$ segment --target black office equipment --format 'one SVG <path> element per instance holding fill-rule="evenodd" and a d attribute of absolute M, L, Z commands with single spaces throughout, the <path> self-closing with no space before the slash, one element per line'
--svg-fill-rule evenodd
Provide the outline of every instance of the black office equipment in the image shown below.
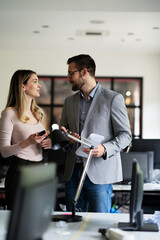
<path fill-rule="evenodd" d="M 130 150 L 130 152 L 143 152 L 150 151 L 154 152 L 154 169 L 160 169 L 160 139 L 133 139 L 132 142 L 132 146 Z"/>
<path fill-rule="evenodd" d="M 39 131 L 38 136 L 42 136 L 47 132 L 44 130 L 40 132 Z"/>
<path fill-rule="evenodd" d="M 140 169 L 138 162 L 135 160 L 133 160 L 132 174 L 131 185 L 130 205 L 130 209 L 129 212 L 130 216 L 130 220 L 127 224 L 127 222 L 122 222 L 118 223 L 118 228 L 128 231 L 159 231 L 158 225 L 155 223 L 144 223 L 143 218 L 143 210 L 141 209 L 143 196 L 143 174 L 141 170 Z"/>
<path fill-rule="evenodd" d="M 136 159 L 138 162 L 143 173 L 144 178 L 144 182 L 151 182 L 152 180 L 153 175 L 154 159 L 154 152 L 149 151 L 147 152 L 127 152 L 129 153 L 121 152 L 122 169 L 123 173 L 123 182 L 126 183 L 130 182 L 131 181 L 132 173 L 132 169 L 133 159 Z"/>
<path fill-rule="evenodd" d="M 14 203 L 9 222 L 8 229 L 7 240 L 42 240 L 43 233 L 47 230 L 51 217 L 52 209 L 53 211 L 56 195 L 56 187 L 57 183 L 56 176 L 56 165 L 52 163 L 46 166 L 42 165 L 37 166 L 26 166 L 21 168 L 19 174 L 19 179 L 18 186 Z"/>

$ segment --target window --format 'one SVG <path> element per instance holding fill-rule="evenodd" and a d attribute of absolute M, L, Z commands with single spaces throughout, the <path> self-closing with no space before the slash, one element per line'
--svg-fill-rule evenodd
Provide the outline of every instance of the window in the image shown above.
<path fill-rule="evenodd" d="M 125 102 L 127 109 L 130 122 L 130 125 L 133 137 L 141 137 L 142 135 L 142 127 L 141 123 L 142 119 L 142 79 L 134 78 L 115 78 L 113 82 L 113 89 L 118 92 L 122 94 L 124 96 Z"/>
<path fill-rule="evenodd" d="M 130 122 L 131 131 L 134 138 L 142 138 L 142 78 L 120 77 L 96 77 L 96 80 L 101 83 L 104 88 L 110 89 L 118 92 L 122 94 L 124 98 L 127 109 Z M 45 126 L 49 131 L 52 124 L 55 123 L 59 124 L 61 116 L 62 108 L 66 97 L 75 93 L 71 90 L 71 86 L 69 82 L 66 77 L 59 77 L 53 76 L 55 77 L 40 76 L 39 81 L 41 85 L 41 96 L 37 100 L 38 105 L 43 108 L 47 117 L 46 119 Z"/>

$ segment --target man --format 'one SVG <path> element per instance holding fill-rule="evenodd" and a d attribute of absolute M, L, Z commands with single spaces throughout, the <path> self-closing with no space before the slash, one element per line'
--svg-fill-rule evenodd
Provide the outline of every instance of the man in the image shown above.
<path fill-rule="evenodd" d="M 94 60 L 89 55 L 81 54 L 68 59 L 68 78 L 72 86 L 72 91 L 78 91 L 73 95 L 66 98 L 62 113 L 61 122 L 62 130 L 69 129 L 75 137 L 88 138 L 93 133 L 98 134 L 104 137 L 103 141 L 92 151 L 92 157 L 83 186 L 82 191 L 76 206 L 79 211 L 106 212 L 110 212 L 111 206 L 112 183 L 118 182 L 122 180 L 122 169 L 120 155 L 120 151 L 128 146 L 131 141 L 131 133 L 126 109 L 124 100 L 121 94 L 103 88 L 95 79 L 95 72 L 96 66 Z M 66 194 L 66 204 L 68 212 L 72 210 L 72 204 L 78 185 L 86 159 L 76 155 L 75 151 L 80 145 L 72 140 L 69 147 L 67 154 L 65 166 L 65 178 L 66 184 L 65 188 Z M 90 149 L 85 147 L 83 150 L 87 155 Z"/>

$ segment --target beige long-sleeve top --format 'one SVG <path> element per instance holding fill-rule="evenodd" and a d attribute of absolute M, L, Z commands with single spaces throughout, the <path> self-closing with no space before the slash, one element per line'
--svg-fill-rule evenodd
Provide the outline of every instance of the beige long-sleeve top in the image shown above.
<path fill-rule="evenodd" d="M 31 134 L 37 133 L 43 130 L 44 130 L 44 128 L 43 124 L 39 121 L 36 125 L 32 125 L 25 123 L 21 122 L 18 118 L 17 113 L 15 109 L 10 109 L 5 112 L 4 112 L 0 121 L 0 149 L 1 155 L 5 158 L 14 155 L 20 158 L 21 158 L 32 161 L 38 161 L 42 160 L 42 148 L 40 144 L 33 144 L 23 149 L 20 148 L 19 143 L 23 141 L 28 138 Z"/>

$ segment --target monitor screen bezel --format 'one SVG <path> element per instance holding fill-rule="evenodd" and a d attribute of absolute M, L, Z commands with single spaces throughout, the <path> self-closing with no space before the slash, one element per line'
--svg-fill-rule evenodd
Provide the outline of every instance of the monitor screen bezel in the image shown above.
<path fill-rule="evenodd" d="M 160 169 L 160 139 L 146 139 L 148 138 L 144 139 L 140 138 L 140 139 L 133 138 L 132 141 L 132 145 L 130 149 L 130 152 L 145 152 L 150 151 L 154 152 L 154 169 Z"/>
<path fill-rule="evenodd" d="M 132 167 L 133 159 L 136 159 L 139 164 L 140 167 L 143 172 L 144 180 L 144 182 L 151 182 L 153 178 L 154 162 L 154 152 L 150 151 L 146 152 L 127 152 L 129 153 L 121 152 L 122 169 L 123 173 L 123 182 L 131 182 L 132 172 Z M 125 174 L 126 173 L 128 174 Z"/>
<path fill-rule="evenodd" d="M 143 196 L 143 174 L 137 161 L 135 160 L 133 160 L 132 171 L 131 192 L 130 199 L 130 207 L 129 211 L 130 217 L 130 223 L 135 223 L 136 221 L 136 217 L 137 213 L 141 211 Z"/>
<path fill-rule="evenodd" d="M 56 164 L 51 163 L 47 166 L 43 165 L 35 166 L 26 166 L 19 169 L 19 176 L 18 185 L 11 214 L 8 225 L 8 232 L 6 240 L 34 240 L 41 239 L 43 234 L 47 229 L 50 221 L 52 212 L 54 208 L 56 196 L 57 181 L 56 172 Z"/>

